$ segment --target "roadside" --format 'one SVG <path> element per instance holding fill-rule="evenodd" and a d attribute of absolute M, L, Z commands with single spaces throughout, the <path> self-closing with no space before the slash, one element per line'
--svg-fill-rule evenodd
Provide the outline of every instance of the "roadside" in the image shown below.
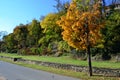
<path fill-rule="evenodd" d="M 54 68 L 41 66 L 28 64 L 18 62 L 14 62 L 4 59 L 0 59 L 14 64 L 15 64 L 23 66 L 32 68 L 45 71 L 54 73 L 63 75 L 68 76 L 74 77 L 77 78 L 84 80 L 119 80 L 119 78 L 117 77 L 106 77 L 94 74 L 94 76 L 90 77 L 85 73 L 81 72 L 77 72 L 71 71 L 60 69 L 56 69 Z"/>
<path fill-rule="evenodd" d="M 9 62 L 0 61 L 0 65 L 1 63 L 0 68 L 0 74 L 6 78 L 8 80 L 81 80 L 79 79 L 65 76 L 52 73 L 44 71 L 38 70 L 37 70 L 30 68 L 25 67 L 14 64 L 8 63 Z"/>
<path fill-rule="evenodd" d="M 0 52 L 0 56 L 3 56 L 15 58 L 20 58 L 21 57 L 23 59 L 32 60 L 39 61 L 48 62 L 52 62 L 66 64 L 78 65 L 79 67 L 79 65 L 82 66 L 88 66 L 88 62 L 87 61 L 79 60 L 74 59 L 69 56 L 54 57 L 50 56 L 29 56 L 31 55 L 26 56 L 15 54 L 1 53 Z M 119 65 L 120 67 L 120 62 L 112 61 L 92 61 L 92 65 L 93 67 L 104 68 L 119 69 L 120 68 Z"/>

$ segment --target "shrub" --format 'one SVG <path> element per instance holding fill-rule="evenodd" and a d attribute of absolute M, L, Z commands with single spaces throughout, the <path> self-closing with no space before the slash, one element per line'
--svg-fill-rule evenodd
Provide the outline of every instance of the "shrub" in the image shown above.
<path fill-rule="evenodd" d="M 73 49 L 71 52 L 71 57 L 75 59 L 86 60 L 87 58 L 86 54 L 84 50 L 79 50 Z"/>
<path fill-rule="evenodd" d="M 39 48 L 33 47 L 31 49 L 30 47 L 30 51 L 35 55 L 40 55 Z"/>

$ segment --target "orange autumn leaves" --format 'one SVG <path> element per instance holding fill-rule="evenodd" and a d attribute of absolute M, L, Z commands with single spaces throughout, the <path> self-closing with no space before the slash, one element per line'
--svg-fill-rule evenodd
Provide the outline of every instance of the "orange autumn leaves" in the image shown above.
<path fill-rule="evenodd" d="M 62 33 L 63 37 L 64 40 L 68 42 L 69 45 L 75 48 L 80 50 L 83 49 L 83 50 L 86 49 L 86 40 L 87 36 L 86 31 L 86 27 L 88 27 L 89 33 L 89 37 L 90 45 L 93 46 L 96 42 L 98 40 L 101 38 L 100 31 L 100 30 L 103 26 L 104 25 L 100 22 L 101 16 L 99 8 L 99 4 L 98 3 L 94 5 L 93 6 L 91 10 L 87 11 L 82 11 L 78 10 L 77 5 L 75 2 L 73 2 L 69 5 L 71 6 L 69 7 L 66 15 L 61 17 L 61 20 L 57 21 L 57 24 L 62 27 L 63 31 Z"/>

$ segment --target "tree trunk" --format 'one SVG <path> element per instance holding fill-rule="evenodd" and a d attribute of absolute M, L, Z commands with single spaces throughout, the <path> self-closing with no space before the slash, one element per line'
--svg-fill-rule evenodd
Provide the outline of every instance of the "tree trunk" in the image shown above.
<path fill-rule="evenodd" d="M 92 70 L 91 57 L 90 47 L 89 34 L 89 29 L 87 25 L 86 30 L 86 37 L 87 35 L 86 40 L 86 44 L 87 48 L 86 51 L 88 56 L 88 60 L 89 72 L 89 76 L 92 76 Z"/>
<path fill-rule="evenodd" d="M 90 45 L 88 45 L 87 48 L 88 62 L 89 68 L 89 76 L 92 76 L 92 69 L 91 58 Z"/>

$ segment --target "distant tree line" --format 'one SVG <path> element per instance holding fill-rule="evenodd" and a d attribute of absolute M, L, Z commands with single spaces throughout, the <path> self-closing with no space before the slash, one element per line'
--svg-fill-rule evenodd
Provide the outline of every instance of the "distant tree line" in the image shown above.
<path fill-rule="evenodd" d="M 68 43 L 62 39 L 62 35 L 60 34 L 64 31 L 63 30 L 57 23 L 57 21 L 61 20 L 61 17 L 67 15 L 68 9 L 70 6 L 70 2 L 62 2 L 59 0 L 54 0 L 56 1 L 56 5 L 54 5 L 57 11 L 53 13 L 50 13 L 45 16 L 41 17 L 41 21 L 34 19 L 30 22 L 32 23 L 26 24 L 20 24 L 14 28 L 13 32 L 3 37 L 3 38 L 0 42 L 0 48 L 1 52 L 14 53 L 22 55 L 52 55 L 56 56 L 67 55 L 71 55 L 76 58 L 86 59 L 85 51 L 83 49 L 81 50 L 77 50 L 74 48 L 68 45 Z M 120 53 L 120 10 L 115 10 L 113 6 L 112 8 L 111 6 L 110 13 L 106 15 L 105 7 L 106 5 L 105 0 L 99 0 L 102 1 L 100 8 L 101 14 L 102 15 L 104 15 L 104 21 L 105 23 L 104 28 L 103 28 L 100 30 L 102 37 L 100 41 L 93 46 L 92 46 L 91 50 L 92 56 L 101 55 L 101 56 L 104 60 L 112 58 L 111 57 L 111 55 L 116 55 Z M 89 6 L 96 2 L 96 0 L 86 0 L 87 1 L 81 0 L 72 0 L 74 1 L 78 4 L 77 5 L 78 10 L 85 11 L 89 11 L 87 10 L 92 9 L 90 6 L 88 9 L 88 4 L 90 5 Z M 90 1 L 91 1 L 90 4 L 87 2 Z M 71 23 L 70 27 L 72 25 Z"/>

